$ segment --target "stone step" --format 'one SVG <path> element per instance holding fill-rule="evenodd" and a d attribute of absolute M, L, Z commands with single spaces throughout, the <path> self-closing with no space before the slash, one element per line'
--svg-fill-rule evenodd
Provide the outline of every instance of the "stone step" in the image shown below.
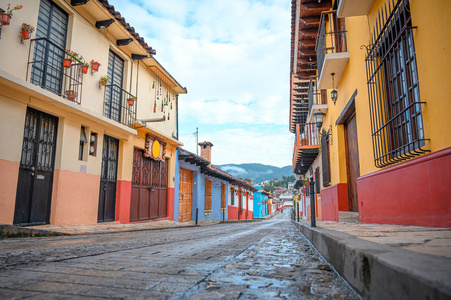
<path fill-rule="evenodd" d="M 358 212 L 348 211 L 339 211 L 339 222 L 343 222 L 356 223 L 358 222 L 359 213 Z"/>

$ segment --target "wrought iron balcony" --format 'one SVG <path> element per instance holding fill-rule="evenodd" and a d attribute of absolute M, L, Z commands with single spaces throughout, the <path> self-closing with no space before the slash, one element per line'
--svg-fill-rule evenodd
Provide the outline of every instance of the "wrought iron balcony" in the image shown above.
<path fill-rule="evenodd" d="M 315 108 L 320 109 L 327 108 L 327 100 L 326 91 L 324 90 L 318 90 L 317 87 L 316 83 L 316 79 L 311 78 L 310 80 L 308 92 L 308 98 L 309 112 L 311 116 L 314 111 L 311 111 Z"/>
<path fill-rule="evenodd" d="M 304 174 L 308 170 L 315 160 L 319 153 L 319 141 L 317 128 L 315 123 L 308 123 L 304 124 L 296 124 L 296 131 L 295 144 L 293 156 L 293 172 L 297 174 Z"/>
<path fill-rule="evenodd" d="M 105 85 L 104 110 L 104 115 L 110 119 L 114 120 L 124 125 L 134 128 L 134 124 L 136 124 L 136 118 L 137 104 L 136 97 L 122 88 L 116 84 Z"/>
<path fill-rule="evenodd" d="M 316 46 L 318 77 L 318 87 L 321 89 L 333 89 L 331 75 L 334 72 L 336 80 L 335 83 L 338 83 L 343 73 L 350 55 L 347 51 L 346 33 L 344 19 L 337 19 L 336 10 L 322 12 L 318 32 Z"/>
<path fill-rule="evenodd" d="M 26 80 L 69 100 L 81 105 L 82 93 L 83 75 L 80 69 L 81 63 L 72 63 L 69 68 L 63 67 L 63 58 L 65 58 L 65 50 L 46 38 L 37 38 L 31 40 L 29 49 L 27 69 Z"/>

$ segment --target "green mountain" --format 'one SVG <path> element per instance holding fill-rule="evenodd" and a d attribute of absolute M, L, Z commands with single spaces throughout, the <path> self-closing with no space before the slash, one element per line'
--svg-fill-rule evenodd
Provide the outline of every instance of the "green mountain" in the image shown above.
<path fill-rule="evenodd" d="M 293 175 L 292 170 L 292 166 L 278 167 L 267 165 L 255 163 L 248 164 L 232 164 L 218 165 L 218 167 L 223 170 L 236 177 L 245 178 L 249 178 L 258 183 L 268 180 L 272 181 L 277 178 L 277 179 L 282 180 L 282 175 L 288 176 Z"/>

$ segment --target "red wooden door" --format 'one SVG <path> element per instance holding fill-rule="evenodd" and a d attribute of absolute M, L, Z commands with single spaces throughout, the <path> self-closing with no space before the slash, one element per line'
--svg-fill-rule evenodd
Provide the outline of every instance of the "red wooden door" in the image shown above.
<path fill-rule="evenodd" d="M 130 221 L 141 221 L 166 217 L 167 215 L 167 189 L 168 185 L 167 174 L 167 170 L 168 166 L 167 161 L 163 162 L 153 160 L 144 156 L 144 150 L 134 148 L 133 170 L 130 215 Z"/>
<path fill-rule="evenodd" d="M 355 113 L 345 125 L 346 148 L 347 170 L 348 189 L 349 209 L 351 211 L 358 211 L 357 179 L 360 175 L 359 157 L 358 144 L 357 133 L 356 118 Z"/>

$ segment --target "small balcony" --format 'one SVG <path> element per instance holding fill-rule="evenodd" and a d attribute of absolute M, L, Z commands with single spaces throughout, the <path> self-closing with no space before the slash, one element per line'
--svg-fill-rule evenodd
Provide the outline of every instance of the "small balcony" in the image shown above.
<path fill-rule="evenodd" d="M 293 164 L 293 172 L 297 174 L 305 174 L 319 154 L 319 143 L 318 132 L 315 123 L 308 123 L 304 124 L 296 124 L 296 133 L 292 166 Z"/>
<path fill-rule="evenodd" d="M 105 86 L 104 107 L 104 116 L 108 118 L 116 121 L 122 124 L 133 128 L 137 122 L 136 118 L 137 104 L 136 97 L 122 88 L 116 84 L 110 84 Z"/>
<path fill-rule="evenodd" d="M 65 50 L 46 38 L 31 39 L 29 51 L 27 69 L 26 80 L 68 100 L 81 105 L 82 94 L 83 74 L 80 69 L 81 63 L 71 63 L 70 68 L 63 67 L 63 58 L 65 58 Z"/>
<path fill-rule="evenodd" d="M 326 113 L 328 109 L 327 100 L 327 95 L 326 90 L 318 90 L 317 87 L 317 83 L 316 79 L 312 78 L 310 80 L 308 92 L 309 117 L 308 119 L 310 122 L 313 121 L 313 115 L 316 111 L 320 110 Z"/>
<path fill-rule="evenodd" d="M 372 5 L 374 0 L 340 0 L 338 5 L 337 14 L 338 18 L 342 18 L 346 17 L 357 16 L 367 15 Z"/>
<path fill-rule="evenodd" d="M 322 12 L 321 16 L 317 39 L 316 47 L 318 76 L 318 89 L 331 89 L 338 84 L 344 71 L 349 59 L 349 52 L 347 52 L 346 33 L 344 19 L 337 19 L 336 10 Z M 335 83 L 333 83 L 332 76 L 334 73 Z"/>

